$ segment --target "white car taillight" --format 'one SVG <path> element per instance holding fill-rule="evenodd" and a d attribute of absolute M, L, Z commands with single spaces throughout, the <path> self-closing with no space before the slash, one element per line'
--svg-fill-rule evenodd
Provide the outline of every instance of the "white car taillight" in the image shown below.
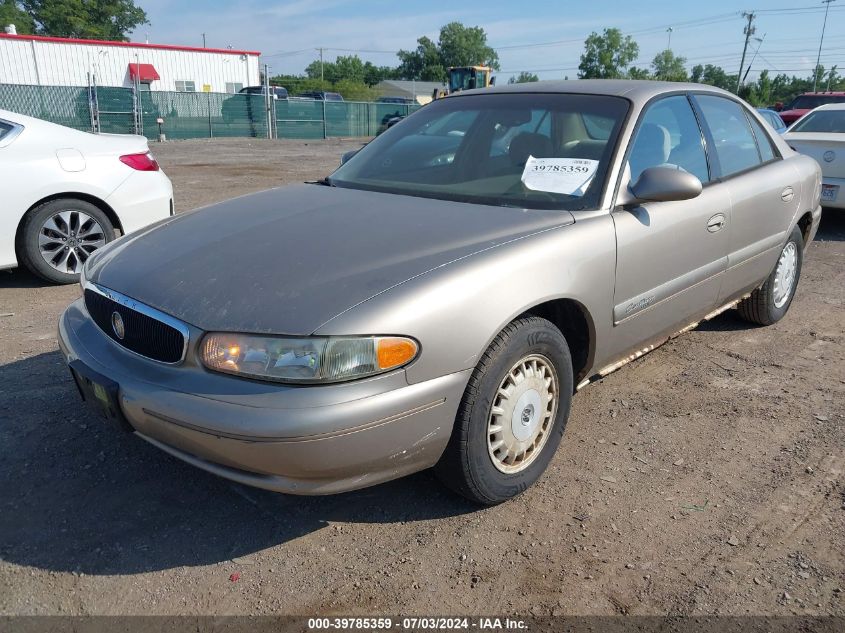
<path fill-rule="evenodd" d="M 120 156 L 119 160 L 133 169 L 140 171 L 159 171 L 159 165 L 150 152 L 143 153 L 140 153 L 124 155 Z"/>

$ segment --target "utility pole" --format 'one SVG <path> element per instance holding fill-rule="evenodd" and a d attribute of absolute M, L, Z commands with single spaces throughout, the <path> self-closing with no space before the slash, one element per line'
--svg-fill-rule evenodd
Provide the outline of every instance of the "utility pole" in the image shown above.
<path fill-rule="evenodd" d="M 831 1 L 832 2 L 836 0 L 822 0 L 822 3 L 826 5 L 825 10 L 825 15 L 821 34 L 819 47 L 816 66 L 814 68 L 814 77 L 813 92 L 815 92 L 817 88 L 818 75 L 818 71 L 824 36 L 829 9 Z"/>
<path fill-rule="evenodd" d="M 735 92 L 738 94 L 741 86 L 743 77 L 742 73 L 746 56 L 749 40 L 756 30 L 756 29 L 753 25 L 753 21 L 756 16 L 754 12 L 743 12 L 742 16 L 747 19 L 747 24 L 744 29 L 745 39 L 739 72 L 738 75 L 737 84 Z"/>
<path fill-rule="evenodd" d="M 203 48 L 206 48 L 206 33 L 202 33 L 203 44 Z"/>
<path fill-rule="evenodd" d="M 671 50 L 671 38 L 673 30 L 673 28 L 669 26 L 666 30 L 668 34 L 668 41 L 667 50 Z"/>
<path fill-rule="evenodd" d="M 321 47 L 317 50 L 319 50 L 320 60 L 320 70 L 321 88 L 322 90 L 322 85 L 324 81 L 324 73 L 323 52 L 323 48 Z"/>

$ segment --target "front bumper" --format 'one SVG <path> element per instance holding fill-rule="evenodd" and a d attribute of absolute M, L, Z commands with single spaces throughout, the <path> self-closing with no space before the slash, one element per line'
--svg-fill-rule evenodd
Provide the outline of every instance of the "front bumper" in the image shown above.
<path fill-rule="evenodd" d="M 89 317 L 81 298 L 66 309 L 59 321 L 59 346 L 67 362 L 78 361 L 119 384 L 118 401 L 123 414 L 137 435 L 170 454 L 207 471 L 248 485 L 295 494 L 331 494 L 366 487 L 428 468 L 437 462 L 451 435 L 453 423 L 470 371 L 463 371 L 409 386 L 403 370 L 372 379 L 336 385 L 294 387 L 256 382 L 215 374 L 200 367 L 190 351 L 182 366 L 167 366 L 135 356 L 108 338 Z"/>

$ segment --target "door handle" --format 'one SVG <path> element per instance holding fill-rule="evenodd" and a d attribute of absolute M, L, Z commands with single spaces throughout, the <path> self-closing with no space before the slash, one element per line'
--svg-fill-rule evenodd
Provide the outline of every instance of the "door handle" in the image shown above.
<path fill-rule="evenodd" d="M 711 217 L 708 221 L 707 226 L 707 230 L 712 233 L 716 232 L 723 228 L 726 223 L 726 216 L 722 212 Z"/>

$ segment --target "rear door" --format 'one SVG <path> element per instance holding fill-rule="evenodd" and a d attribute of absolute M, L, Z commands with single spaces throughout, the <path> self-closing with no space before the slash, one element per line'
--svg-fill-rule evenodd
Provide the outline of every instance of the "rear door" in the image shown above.
<path fill-rule="evenodd" d="M 678 94 L 659 99 L 646 106 L 633 138 L 627 158 L 627 174 L 621 184 L 623 188 L 636 181 L 645 168 L 664 165 L 678 167 L 698 177 L 704 186 L 700 195 L 692 200 L 647 203 L 617 208 L 613 213 L 617 239 L 617 269 L 613 312 L 615 348 L 629 350 L 678 330 L 712 309 L 716 304 L 727 259 L 730 200 L 726 190 L 718 183 L 711 181 L 702 133 L 687 94 Z"/>
<path fill-rule="evenodd" d="M 777 260 L 801 197 L 800 181 L 797 171 L 781 157 L 768 134 L 752 112 L 738 101 L 725 96 L 709 94 L 695 94 L 694 99 L 705 126 L 705 133 L 712 148 L 711 161 L 714 176 L 729 193 L 731 201 L 731 222 L 727 269 L 719 300 L 724 303 L 754 288 L 770 274 Z"/>

